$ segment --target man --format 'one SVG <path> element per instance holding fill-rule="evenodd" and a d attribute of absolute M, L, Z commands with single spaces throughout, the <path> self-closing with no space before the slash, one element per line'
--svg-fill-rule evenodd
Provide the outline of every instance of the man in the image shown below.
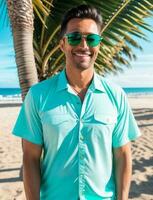
<path fill-rule="evenodd" d="M 81 5 L 68 11 L 65 16 L 62 23 L 60 37 L 61 35 L 60 46 L 66 57 L 66 62 L 65 69 L 59 74 L 32 87 L 28 93 L 13 131 L 15 135 L 22 137 L 23 151 L 23 177 L 26 196 L 28 200 L 95 200 L 127 200 L 129 191 L 131 176 L 131 152 L 130 141 L 136 139 L 140 134 L 131 111 L 127 102 L 124 92 L 119 88 L 94 72 L 94 64 L 100 47 L 101 39 L 102 18 L 98 10 L 93 7 L 86 5 Z"/>

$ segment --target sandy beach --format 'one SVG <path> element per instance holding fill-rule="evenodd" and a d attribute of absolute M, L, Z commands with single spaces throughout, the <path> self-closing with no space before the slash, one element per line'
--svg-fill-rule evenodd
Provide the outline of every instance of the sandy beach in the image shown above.
<path fill-rule="evenodd" d="M 138 124 L 141 131 L 142 135 L 136 142 L 132 142 L 133 164 L 133 172 L 131 188 L 130 193 L 130 199 L 139 200 L 153 200 L 153 95 L 147 95 L 145 96 L 141 96 L 129 97 L 129 101 Z M 17 116 L 20 109 L 20 104 L 0 104 L 0 200 L 25 200 L 23 185 L 20 174 L 20 169 L 22 161 L 21 140 L 11 134 L 11 131 Z"/>

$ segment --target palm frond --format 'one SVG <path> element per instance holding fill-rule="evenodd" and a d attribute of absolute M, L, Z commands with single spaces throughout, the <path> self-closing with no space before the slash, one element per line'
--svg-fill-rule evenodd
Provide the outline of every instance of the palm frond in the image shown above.
<path fill-rule="evenodd" d="M 142 48 L 139 43 L 135 40 L 135 36 L 147 41 L 147 38 L 143 30 L 153 31 L 149 24 L 145 23 L 145 18 L 153 16 L 153 5 L 152 0 L 105 0 L 101 1 L 97 0 L 88 0 L 86 1 L 74 0 L 68 1 L 70 0 L 55 0 L 51 2 L 53 6 L 48 7 L 50 13 L 45 19 L 45 25 L 40 23 L 37 16 L 35 25 L 37 32 L 34 33 L 34 39 L 37 44 L 37 53 L 40 54 L 38 62 L 36 57 L 37 64 L 43 63 L 39 68 L 42 68 L 42 74 L 45 73 L 45 75 L 55 73 L 56 69 L 60 70 L 59 66 L 63 67 L 64 56 L 61 52 L 58 45 L 58 36 L 59 26 L 64 13 L 73 6 L 78 4 L 85 3 L 96 6 L 99 8 L 103 16 L 104 22 L 104 26 L 102 31 L 102 35 L 103 39 L 99 54 L 95 64 L 95 68 L 99 74 L 108 73 L 111 71 L 114 73 L 118 70 L 121 71 L 123 66 L 130 67 L 130 60 L 137 58 L 133 52 L 133 48 L 137 48 L 141 50 Z M 40 34 L 42 30 L 43 28 L 43 34 Z M 47 28 L 44 28 L 46 24 Z M 42 59 L 40 63 L 40 58 Z"/>

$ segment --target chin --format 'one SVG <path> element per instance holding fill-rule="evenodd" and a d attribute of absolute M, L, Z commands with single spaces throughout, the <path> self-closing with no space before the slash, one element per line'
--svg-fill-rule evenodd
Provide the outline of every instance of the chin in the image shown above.
<path fill-rule="evenodd" d="M 83 70 L 84 70 L 88 69 L 92 67 L 91 63 L 86 64 L 88 63 L 79 63 L 75 65 L 76 67 L 77 68 Z"/>
<path fill-rule="evenodd" d="M 77 65 L 76 68 L 81 70 L 85 70 L 91 68 L 91 66 L 87 65 L 89 66 L 81 65 Z"/>

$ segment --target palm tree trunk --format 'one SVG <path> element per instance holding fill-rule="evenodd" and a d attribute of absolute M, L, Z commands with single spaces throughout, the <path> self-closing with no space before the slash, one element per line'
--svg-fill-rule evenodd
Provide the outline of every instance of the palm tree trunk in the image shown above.
<path fill-rule="evenodd" d="M 24 100 L 25 96 L 29 89 L 32 85 L 38 82 L 37 70 L 36 69 L 33 50 L 33 14 L 32 1 L 30 0 L 7 0 L 8 10 L 12 27 L 12 29 L 14 44 L 15 54 L 17 67 L 18 71 L 19 81 L 22 93 L 22 99 Z"/>

